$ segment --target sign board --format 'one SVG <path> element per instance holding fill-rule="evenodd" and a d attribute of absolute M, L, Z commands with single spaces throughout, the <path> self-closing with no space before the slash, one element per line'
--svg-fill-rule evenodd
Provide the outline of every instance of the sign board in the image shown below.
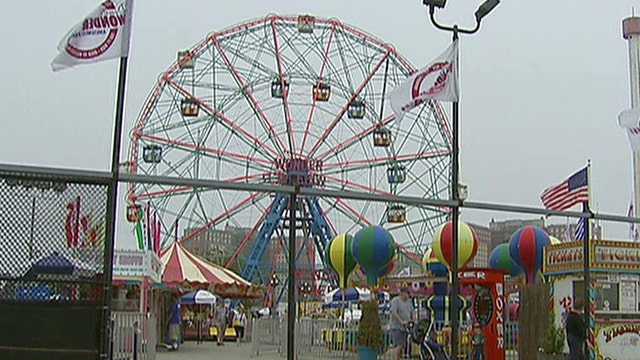
<path fill-rule="evenodd" d="M 637 360 L 640 352 L 640 323 L 620 323 L 614 324 L 600 323 L 596 324 L 596 358 L 601 359 L 630 360 Z"/>
<path fill-rule="evenodd" d="M 592 270 L 611 271 L 624 271 L 628 273 L 640 273 L 640 243 L 615 241 L 591 240 L 590 243 L 590 267 Z M 549 275 L 575 272 L 582 271 L 584 258 L 583 245 L 581 241 L 546 246 L 544 250 L 543 273 Z"/>
<path fill-rule="evenodd" d="M 113 262 L 113 279 L 132 278 L 141 278 L 148 277 L 154 282 L 160 282 L 161 277 L 162 265 L 158 257 L 155 253 L 149 251 L 131 250 L 115 250 Z"/>

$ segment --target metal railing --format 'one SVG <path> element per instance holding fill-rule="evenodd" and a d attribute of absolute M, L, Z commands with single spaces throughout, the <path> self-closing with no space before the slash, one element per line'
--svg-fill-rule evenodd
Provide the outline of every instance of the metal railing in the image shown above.
<path fill-rule="evenodd" d="M 296 359 L 357 359 L 357 326 L 346 326 L 337 319 L 313 318 L 297 319 L 296 326 Z M 286 358 L 286 324 L 282 319 L 275 317 L 253 319 L 252 326 L 252 345 L 251 358 L 259 357 L 262 355 L 276 353 Z M 518 322 L 506 322 L 505 327 L 505 360 L 518 360 Z M 447 325 L 442 322 L 435 322 L 430 334 L 434 340 L 447 348 Z M 466 359 L 471 352 L 471 338 L 469 332 L 465 331 L 466 327 L 461 327 L 459 350 L 458 354 Z M 420 344 L 413 342 L 407 347 L 403 359 L 419 359 Z M 383 360 L 393 360 L 393 353 L 388 334 L 385 338 L 385 345 L 378 359 Z"/>
<path fill-rule="evenodd" d="M 112 314 L 112 327 L 113 331 L 112 342 L 112 359 L 117 360 L 155 360 L 156 336 L 156 321 L 154 316 L 134 312 L 114 311 Z"/>

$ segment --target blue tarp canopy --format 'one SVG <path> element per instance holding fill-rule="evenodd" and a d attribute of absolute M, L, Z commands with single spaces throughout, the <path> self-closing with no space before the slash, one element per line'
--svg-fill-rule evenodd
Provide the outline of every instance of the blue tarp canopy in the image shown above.
<path fill-rule="evenodd" d="M 53 252 L 49 255 L 40 259 L 34 263 L 24 276 L 24 279 L 29 280 L 71 280 L 85 278 L 90 278 L 94 276 L 95 272 L 80 266 L 70 260 L 57 252 Z"/>

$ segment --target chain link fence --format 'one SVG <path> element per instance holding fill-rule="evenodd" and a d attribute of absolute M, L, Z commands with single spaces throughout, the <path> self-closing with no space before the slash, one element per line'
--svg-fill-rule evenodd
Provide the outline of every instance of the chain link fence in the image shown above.
<path fill-rule="evenodd" d="M 0 324 L 0 358 L 40 358 L 43 353 L 50 354 L 60 353 L 62 359 L 95 359 L 101 356 L 106 321 L 104 308 L 106 283 L 105 276 L 105 239 L 108 179 L 89 176 L 54 175 L 46 172 L 16 172 L 0 170 L 0 249 Z"/>

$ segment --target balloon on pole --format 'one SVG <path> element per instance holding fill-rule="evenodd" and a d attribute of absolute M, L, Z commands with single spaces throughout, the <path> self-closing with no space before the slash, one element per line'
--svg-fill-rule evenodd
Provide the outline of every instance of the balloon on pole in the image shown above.
<path fill-rule="evenodd" d="M 377 285 L 380 286 L 384 285 L 384 280 L 386 276 L 390 275 L 393 270 L 394 270 L 396 262 L 395 259 L 394 259 L 381 269 L 379 274 L 378 275 L 378 280 Z"/>
<path fill-rule="evenodd" d="M 489 264 L 490 268 L 495 269 L 502 270 L 506 271 L 509 276 L 515 277 L 522 274 L 523 270 L 512 259 L 509 253 L 509 245 L 505 243 L 506 244 L 501 244 L 495 247 L 491 253 L 489 259 Z"/>
<path fill-rule="evenodd" d="M 382 278 L 388 276 L 392 272 L 395 267 L 395 260 L 393 260 L 390 262 L 385 266 L 381 269 L 378 275 L 378 278 Z"/>
<path fill-rule="evenodd" d="M 422 261 L 421 263 L 423 272 L 426 273 L 428 270 L 428 264 L 436 262 L 440 262 L 439 261 L 435 255 L 432 248 L 430 247 L 429 246 L 423 256 Z"/>
<path fill-rule="evenodd" d="M 550 238 L 546 232 L 540 228 L 535 226 L 526 226 L 517 230 L 511 237 L 508 244 L 509 248 L 509 254 L 515 263 L 524 270 L 526 277 L 526 282 L 530 284 L 537 282 L 537 275 L 542 266 L 543 258 L 543 251 L 544 247 L 551 244 Z"/>
<path fill-rule="evenodd" d="M 379 275 L 381 271 L 394 258 L 396 251 L 396 244 L 391 234 L 384 228 L 377 226 L 369 226 L 362 229 L 355 234 L 352 243 L 352 254 L 361 269 L 367 277 L 367 284 L 371 286 L 375 286 Z"/>
<path fill-rule="evenodd" d="M 339 234 L 330 241 L 326 248 L 326 261 L 330 268 L 336 272 L 339 278 L 339 284 L 340 288 L 346 288 L 348 279 L 349 276 L 356 266 L 356 262 L 352 254 L 352 246 L 353 236 L 346 234 Z"/>
<path fill-rule="evenodd" d="M 433 250 L 438 260 L 444 264 L 450 270 L 453 258 L 453 226 L 451 220 L 438 228 L 435 233 L 433 239 Z M 462 268 L 475 257 L 478 247 L 478 239 L 474 230 L 468 224 L 458 221 L 458 269 Z"/>

